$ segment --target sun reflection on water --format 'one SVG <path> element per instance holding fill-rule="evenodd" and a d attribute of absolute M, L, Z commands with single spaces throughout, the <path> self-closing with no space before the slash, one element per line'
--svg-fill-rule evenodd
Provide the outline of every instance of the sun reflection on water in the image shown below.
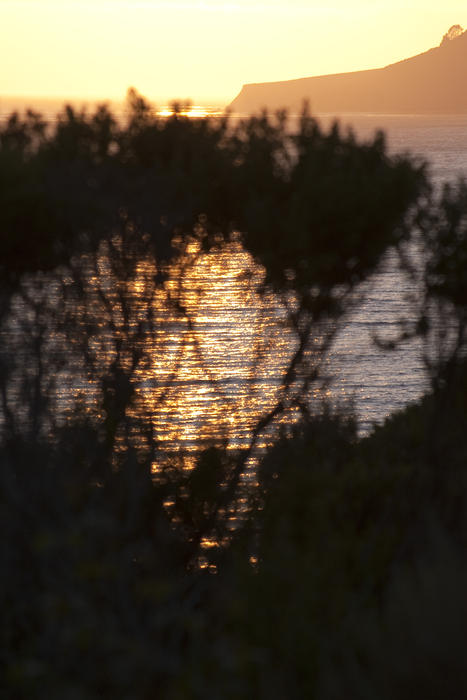
<path fill-rule="evenodd" d="M 165 288 L 167 296 L 163 305 L 156 304 L 163 333 L 159 334 L 154 347 L 152 366 L 138 377 L 139 393 L 152 417 L 155 432 L 168 449 L 183 446 L 190 449 L 202 442 L 225 436 L 230 447 L 246 446 L 258 418 L 274 404 L 293 341 L 284 313 L 271 294 L 259 294 L 259 288 L 264 279 L 264 272 L 238 242 L 234 241 L 202 255 L 194 242 L 188 253 L 192 261 L 187 264 L 186 258 L 174 264 Z M 167 300 L 175 298 L 183 313 L 173 314 Z M 158 403 L 158 386 L 166 391 L 163 403 Z"/>
<path fill-rule="evenodd" d="M 160 117 L 170 117 L 177 113 L 181 116 L 195 119 L 198 118 L 217 117 L 223 114 L 222 110 L 211 107 L 205 107 L 201 105 L 188 105 L 176 109 L 172 106 L 166 106 L 157 111 L 157 115 Z"/>
<path fill-rule="evenodd" d="M 13 304 L 8 343 L 18 345 L 17 368 L 10 373 L 11 404 L 27 415 L 25 421 L 34 421 L 33 409 L 21 404 L 22 381 L 26 387 L 34 371 L 37 317 L 43 317 L 41 391 L 49 397 L 50 423 L 44 430 L 76 421 L 80 415 L 93 422 L 107 440 L 111 431 L 117 454 L 132 445 L 142 454 L 156 444 L 160 453 L 194 453 L 205 445 L 216 443 L 231 449 L 248 447 L 257 424 L 276 404 L 281 392 L 281 384 L 298 340 L 291 324 L 286 304 L 264 287 L 265 271 L 243 247 L 238 237 L 205 251 L 199 238 L 195 235 L 172 261 L 163 282 L 150 247 L 136 250 L 135 255 L 118 234 L 101 244 L 98 251 L 72 259 L 69 268 L 26 281 L 22 293 Z M 295 406 L 277 416 L 276 423 L 293 421 L 300 414 Z M 271 430 L 260 434 L 256 447 L 260 449 L 271 443 Z M 312 399 L 321 389 L 311 387 L 308 395 Z M 22 374 L 29 363 L 28 376 Z"/>

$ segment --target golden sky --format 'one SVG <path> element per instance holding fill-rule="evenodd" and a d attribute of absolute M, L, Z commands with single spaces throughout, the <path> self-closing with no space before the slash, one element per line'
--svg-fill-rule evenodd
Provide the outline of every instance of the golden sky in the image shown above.
<path fill-rule="evenodd" d="M 467 25 L 467 0 L 328 0 L 178 0 L 0 0 L 0 96 L 123 98 L 129 86 L 134 86 L 147 97 L 161 103 L 173 98 L 188 98 L 197 103 L 227 103 L 235 97 L 243 83 L 277 80 L 378 67 L 413 55 L 439 44 L 444 33 L 454 24 Z"/>

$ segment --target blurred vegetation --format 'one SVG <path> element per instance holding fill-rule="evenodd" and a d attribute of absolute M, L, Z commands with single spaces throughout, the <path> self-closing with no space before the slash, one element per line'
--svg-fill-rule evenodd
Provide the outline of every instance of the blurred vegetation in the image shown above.
<path fill-rule="evenodd" d="M 297 129 L 291 129 L 285 114 L 263 115 L 235 124 L 225 120 L 190 120 L 177 111 L 162 120 L 134 90 L 129 92 L 127 123 L 120 124 L 104 105 L 91 115 L 67 107 L 52 126 L 36 114 L 12 115 L 0 128 L 0 505 L 1 697 L 15 699 L 278 698 L 358 699 L 466 697 L 464 633 L 466 621 L 467 373 L 465 358 L 467 226 L 467 189 L 462 181 L 434 194 L 424 169 L 406 158 L 388 157 L 382 134 L 364 145 L 335 126 L 326 134 L 305 109 Z M 164 290 L 170 261 L 182 274 L 193 239 L 205 252 L 237 235 L 265 271 L 263 286 L 283 301 L 297 341 L 273 408 L 259 419 L 247 448 L 228 450 L 228 440 L 207 445 L 201 441 L 189 468 L 183 451 L 165 453 L 149 413 L 138 399 L 138 375 L 163 332 L 152 302 Z M 367 438 L 358 438 L 354 417 L 315 405 L 310 398 L 336 331 L 363 296 L 362 286 L 390 245 L 401 250 L 401 272 L 418 275 L 422 292 L 415 302 L 416 322 L 403 336 L 421 335 L 431 391 L 421 402 L 390 418 Z M 274 446 L 258 450 L 259 438 L 293 407 L 302 416 L 299 424 L 277 428 Z M 53 389 L 66 376 L 71 408 L 61 420 Z M 175 288 L 163 300 L 180 319 L 189 314 Z M 415 238 L 419 247 L 416 271 L 404 256 L 404 246 Z M 91 400 L 76 386 L 83 375 Z"/>

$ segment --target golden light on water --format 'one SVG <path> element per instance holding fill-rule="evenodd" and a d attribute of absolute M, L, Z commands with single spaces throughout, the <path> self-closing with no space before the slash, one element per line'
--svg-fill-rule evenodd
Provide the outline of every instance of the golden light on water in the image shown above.
<path fill-rule="evenodd" d="M 148 430 L 165 453 L 196 451 L 210 443 L 224 444 L 231 449 L 248 447 L 257 423 L 275 406 L 281 395 L 281 384 L 297 342 L 284 306 L 272 292 L 261 289 L 265 273 L 238 240 L 233 240 L 205 253 L 196 235 L 170 266 L 164 285 L 155 282 L 156 264 L 150 256 L 137 262 L 131 275 L 122 280 L 112 271 L 119 268 L 112 257 L 127 254 L 117 236 L 110 246 L 103 246 L 96 259 L 83 267 L 85 278 L 83 304 L 70 304 L 71 327 L 76 330 L 76 345 L 86 343 L 86 350 L 75 353 L 72 377 L 63 375 L 57 397 L 58 411 L 73 418 L 76 404 L 86 405 L 90 414 L 106 419 L 106 399 L 101 390 L 108 378 L 119 377 L 119 391 L 124 395 L 126 381 L 131 399 L 125 409 L 126 420 L 120 424 L 135 426 L 119 438 L 123 444 L 143 445 Z M 291 407 L 277 418 L 290 422 L 298 416 L 298 410 Z M 258 441 L 259 449 L 271 443 L 271 432 L 266 431 Z M 320 392 L 312 389 L 310 397 Z"/>
<path fill-rule="evenodd" d="M 158 305 L 159 320 L 164 329 L 154 350 L 152 368 L 141 379 L 139 391 L 152 418 L 155 432 L 168 448 L 183 445 L 191 449 L 200 442 L 227 437 L 231 447 L 246 445 L 258 418 L 274 404 L 279 383 L 294 340 L 285 328 L 285 317 L 270 295 L 259 295 L 258 290 L 264 274 L 238 242 L 231 242 L 222 248 L 200 255 L 195 243 L 187 250 L 192 262 L 182 259 L 172 267 L 172 275 L 165 288 L 169 299 L 174 297 L 185 312 L 179 317 L 170 312 L 170 304 Z M 158 391 L 154 388 L 162 385 L 167 387 L 163 405 L 158 403 Z"/>
<path fill-rule="evenodd" d="M 117 235 L 111 242 L 103 244 L 97 255 L 77 260 L 77 273 L 82 285 L 82 295 L 78 300 L 74 294 L 73 276 L 65 276 L 63 283 L 65 294 L 71 297 L 63 303 L 64 323 L 69 337 L 54 331 L 50 341 L 67 362 L 54 376 L 51 400 L 57 415 L 74 420 L 78 408 L 100 421 L 111 418 L 113 389 L 107 398 L 103 387 L 117 378 L 120 393 L 131 398 L 119 420 L 121 425 L 132 425 L 127 433 L 117 436 L 123 450 L 128 441 L 138 448 L 148 430 L 165 453 L 196 450 L 204 444 L 226 441 L 229 448 L 247 447 L 258 420 L 276 403 L 281 381 L 294 347 L 294 334 L 288 326 L 285 310 L 271 293 L 258 291 L 264 279 L 264 272 L 237 239 L 205 253 L 196 237 L 170 265 L 167 280 L 163 285 L 156 281 L 156 262 L 150 255 L 141 257 L 131 268 L 133 272 L 124 278 L 118 276 L 119 262 L 128 252 Z M 54 293 L 52 287 L 30 289 L 36 298 L 44 294 L 44 312 L 50 303 L 53 320 Z M 271 438 L 262 435 L 262 445 Z"/>
<path fill-rule="evenodd" d="M 195 105 L 177 110 L 177 113 L 184 117 L 193 118 L 204 118 L 214 116 L 220 116 L 223 111 L 205 107 L 199 105 Z M 174 115 L 176 111 L 173 107 L 166 106 L 156 112 L 159 117 L 169 117 Z"/>
<path fill-rule="evenodd" d="M 208 444 L 225 445 L 232 450 L 248 446 L 261 419 L 284 397 L 282 383 L 297 345 L 297 335 L 282 299 L 262 288 L 264 271 L 236 239 L 205 252 L 196 234 L 172 261 L 163 284 L 150 247 L 131 261 L 131 248 L 116 234 L 112 240 L 103 242 L 97 253 L 72 259 L 70 269 L 26 279 L 22 293 L 13 301 L 9 340 L 26 360 L 32 341 L 18 320 L 34 323 L 34 313 L 38 313 L 44 328 L 43 343 L 51 366 L 44 365 L 42 382 L 57 426 L 78 420 L 83 415 L 98 427 L 114 424 L 116 449 L 122 452 L 129 446 L 136 447 L 142 460 L 155 441 L 158 461 L 161 455 L 193 455 Z M 354 326 L 349 328 L 321 366 L 320 379 L 306 386 L 306 399 L 314 409 L 321 410 L 323 398 L 334 405 L 357 392 L 380 420 L 386 410 L 394 355 L 378 362 L 377 351 L 371 349 L 364 317 L 357 314 Z M 286 400 L 284 409 L 267 430 L 260 433 L 256 446 L 259 450 L 271 444 L 278 433 L 278 422 L 285 428 L 302 416 L 296 403 Z M 313 362 L 320 362 L 320 328 L 315 329 L 308 345 L 310 364 L 303 369 L 313 372 Z M 391 275 L 384 284 L 377 316 L 386 312 L 395 284 Z M 10 373 L 11 401 L 21 402 L 21 376 Z M 288 389 L 300 389 L 301 374 L 297 375 Z M 340 382 L 337 396 L 336 383 L 326 384 L 326 373 Z M 375 388 L 376 398 L 371 404 L 370 386 Z M 121 276 L 122 266 L 129 273 Z M 190 464 L 190 456 L 183 463 Z"/>

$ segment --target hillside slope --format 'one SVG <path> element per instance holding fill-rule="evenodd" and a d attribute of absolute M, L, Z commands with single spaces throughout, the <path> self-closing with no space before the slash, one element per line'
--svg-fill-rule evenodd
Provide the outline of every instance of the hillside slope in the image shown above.
<path fill-rule="evenodd" d="M 423 53 L 380 69 L 369 70 L 275 82 L 251 84 L 244 85 L 241 91 L 231 104 L 230 109 L 235 112 L 250 113 L 264 108 L 275 109 L 286 107 L 293 112 L 299 111 L 305 99 L 309 101 L 313 112 L 329 112 L 333 113 L 360 112 L 395 114 L 421 114 L 425 113 L 452 114 L 467 113 L 467 31 L 459 36 Z"/>

